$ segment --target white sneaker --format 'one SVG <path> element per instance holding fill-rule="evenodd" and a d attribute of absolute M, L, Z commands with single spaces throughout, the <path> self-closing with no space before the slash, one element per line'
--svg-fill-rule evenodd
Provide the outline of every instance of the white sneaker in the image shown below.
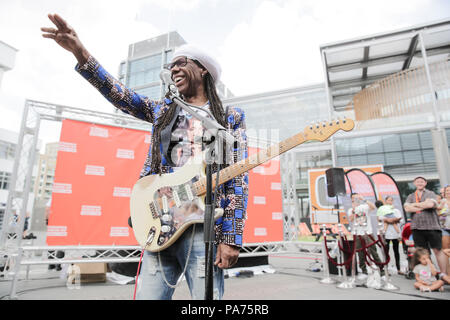
<path fill-rule="evenodd" d="M 357 276 L 357 280 L 361 280 L 359 281 L 365 280 L 367 279 L 368 275 L 364 273 L 362 273 Z"/>
<path fill-rule="evenodd" d="M 381 279 L 381 280 L 385 282 L 386 280 L 386 276 L 382 276 Z"/>

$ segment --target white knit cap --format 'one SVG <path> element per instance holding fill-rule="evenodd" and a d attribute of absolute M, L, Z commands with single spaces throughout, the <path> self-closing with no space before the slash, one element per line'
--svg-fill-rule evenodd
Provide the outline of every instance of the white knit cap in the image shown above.
<path fill-rule="evenodd" d="M 204 51 L 194 46 L 189 44 L 185 44 L 176 49 L 173 55 L 173 59 L 178 58 L 176 57 L 184 56 L 190 59 L 196 60 L 202 64 L 207 70 L 211 75 L 215 83 L 220 79 L 221 73 L 221 69 L 220 65 L 217 60 L 208 54 Z"/>

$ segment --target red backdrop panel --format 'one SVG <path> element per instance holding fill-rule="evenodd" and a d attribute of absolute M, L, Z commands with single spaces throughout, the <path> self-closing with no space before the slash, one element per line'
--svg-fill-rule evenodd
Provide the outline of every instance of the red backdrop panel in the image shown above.
<path fill-rule="evenodd" d="M 132 187 L 138 178 L 149 146 L 149 132 L 99 125 L 69 120 L 63 122 L 57 159 L 47 239 L 48 245 L 133 245 L 137 243 L 131 230 L 127 224 L 129 214 L 129 198 Z"/>
<path fill-rule="evenodd" d="M 52 203 L 47 235 L 47 245 L 137 245 L 132 229 L 128 227 L 130 191 L 138 178 L 149 148 L 150 132 L 94 124 L 64 119 L 62 127 L 52 197 Z M 247 211 L 248 216 L 244 234 L 244 243 L 283 241 L 282 205 L 279 160 L 275 159 L 249 172 L 249 195 Z M 249 155 L 257 150 L 250 148 Z"/>
<path fill-rule="evenodd" d="M 255 168 L 249 172 L 249 192 L 247 210 L 247 218 L 244 231 L 244 243 L 270 242 L 277 241 L 283 241 L 282 199 L 281 181 L 280 172 L 280 163 L 279 159 L 274 159 L 264 164 Z M 259 150 L 255 148 L 249 148 L 249 157 Z"/>

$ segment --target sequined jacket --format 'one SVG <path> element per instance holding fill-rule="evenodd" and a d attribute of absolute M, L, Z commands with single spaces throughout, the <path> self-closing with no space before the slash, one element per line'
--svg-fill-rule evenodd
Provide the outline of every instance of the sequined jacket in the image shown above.
<path fill-rule="evenodd" d="M 90 83 L 110 102 L 116 107 L 124 112 L 142 120 L 157 124 L 162 114 L 169 109 L 167 101 L 155 101 L 141 95 L 126 87 L 105 70 L 94 57 L 90 56 L 87 62 L 83 65 L 76 64 L 75 70 L 79 73 Z M 221 243 L 242 247 L 244 223 L 245 223 L 248 194 L 248 173 L 244 173 L 223 184 L 219 189 L 215 205 L 224 209 L 224 215 L 215 222 L 216 244 Z M 228 110 L 227 121 L 232 134 L 238 142 L 231 155 L 233 161 L 236 162 L 248 156 L 248 152 L 245 122 L 245 115 L 242 109 L 230 106 Z M 152 158 L 150 145 L 149 151 L 140 175 L 142 177 L 156 173 L 151 171 L 151 162 Z M 173 170 L 162 153 L 162 173 L 169 173 Z M 156 126 L 152 125 L 152 134 Z"/>

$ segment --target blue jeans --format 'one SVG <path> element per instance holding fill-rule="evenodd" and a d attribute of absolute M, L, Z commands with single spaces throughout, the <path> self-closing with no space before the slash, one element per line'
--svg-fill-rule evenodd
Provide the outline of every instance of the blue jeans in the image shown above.
<path fill-rule="evenodd" d="M 185 273 L 186 280 L 193 300 L 201 300 L 205 298 L 205 247 L 203 231 L 203 224 L 195 224 L 194 235 L 193 230 L 194 226 L 190 226 L 180 237 L 176 242 L 166 249 L 158 253 L 145 251 L 138 280 L 136 299 L 141 300 L 171 300 L 175 289 L 167 285 L 166 281 L 171 285 L 175 285 L 184 270 L 189 249 L 191 245 L 191 240 L 193 235 L 193 239 L 192 247 Z M 214 284 L 214 299 L 222 299 L 224 291 L 224 277 L 222 269 L 214 266 L 213 282 Z M 214 252 L 213 257 L 215 260 L 216 247 L 214 247 Z M 164 274 L 162 274 L 160 264 Z"/>

